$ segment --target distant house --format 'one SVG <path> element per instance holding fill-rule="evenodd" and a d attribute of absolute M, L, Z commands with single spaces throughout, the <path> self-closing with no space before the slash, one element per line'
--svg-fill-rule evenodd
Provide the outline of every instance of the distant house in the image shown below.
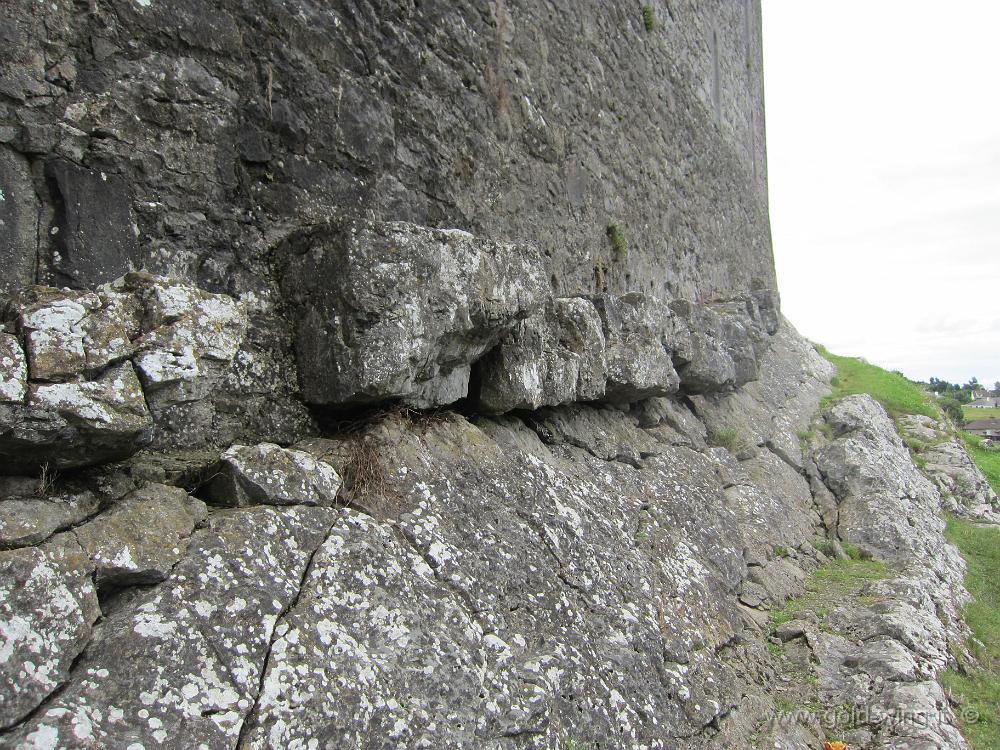
<path fill-rule="evenodd" d="M 972 408 L 1000 408 L 1000 398 L 996 397 L 979 397 L 966 405 Z"/>
<path fill-rule="evenodd" d="M 1000 419 L 992 418 L 987 419 L 976 420 L 966 424 L 963 429 L 966 431 L 976 435 L 992 439 L 1000 439 Z"/>

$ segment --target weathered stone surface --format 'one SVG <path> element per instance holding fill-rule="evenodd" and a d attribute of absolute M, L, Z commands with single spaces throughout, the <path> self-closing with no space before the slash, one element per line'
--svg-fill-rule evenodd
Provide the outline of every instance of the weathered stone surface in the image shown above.
<path fill-rule="evenodd" d="M 295 309 L 297 362 L 304 399 L 314 404 L 344 406 L 415 395 L 421 403 L 443 403 L 460 391 L 451 380 L 454 370 L 463 378 L 467 367 L 497 344 L 513 325 L 541 306 L 549 293 L 538 251 L 528 246 L 503 244 L 477 239 L 465 232 L 433 230 L 409 224 L 352 221 L 338 222 L 288 242 L 281 287 Z M 443 383 L 440 399 L 435 395 L 439 381 Z"/>
<path fill-rule="evenodd" d="M 541 311 L 517 323 L 503 342 L 480 363 L 481 385 L 478 397 L 479 408 L 490 413 L 502 413 L 515 409 L 535 409 L 541 406 L 601 399 L 605 394 L 608 375 L 607 345 L 598 312 L 591 301 L 583 298 L 558 298 Z"/>
<path fill-rule="evenodd" d="M 17 338 L 9 334 L 0 332 L 0 403 L 18 403 L 24 401 L 27 394 L 27 365 L 25 355 Z"/>
<path fill-rule="evenodd" d="M 99 499 L 93 492 L 84 492 L 43 497 L 14 497 L 0 498 L 0 549 L 6 549 L 39 544 L 56 532 L 86 519 L 98 510 L 100 503 Z M 37 494 L 39 485 L 37 478 L 34 482 Z"/>
<path fill-rule="evenodd" d="M 621 297 L 603 295 L 593 298 L 557 298 L 543 311 L 519 323 L 501 345 L 480 363 L 481 381 L 479 407 L 489 413 L 501 413 L 515 409 L 533 409 L 578 401 L 602 400 L 622 404 L 677 392 L 679 380 L 673 366 L 671 340 L 676 326 L 668 307 L 642 295 L 631 294 Z"/>
<path fill-rule="evenodd" d="M 671 323 L 669 308 L 650 298 L 632 293 L 617 298 L 605 295 L 596 299 L 595 303 L 601 316 L 607 348 L 607 375 L 606 398 L 610 401 L 628 402 L 654 396 L 663 396 L 677 391 L 679 381 L 670 355 L 675 343 L 670 339 Z"/>
<path fill-rule="evenodd" d="M 620 461 L 639 468 L 643 460 L 660 454 L 663 448 L 653 436 L 640 429 L 630 420 L 622 419 L 619 412 L 611 408 L 597 408 L 580 405 L 572 405 L 562 409 L 544 409 L 524 419 L 545 443 L 553 445 L 565 444 L 584 449 L 596 457 L 606 461 Z"/>
<path fill-rule="evenodd" d="M 939 422 L 922 415 L 905 415 L 900 420 L 901 432 L 909 441 L 922 460 L 924 473 L 936 484 L 942 495 L 942 500 L 947 510 L 985 521 L 1000 524 L 1000 501 L 989 482 L 975 463 L 954 431 L 947 423 Z"/>
<path fill-rule="evenodd" d="M 795 549 L 815 536 L 819 519 L 814 510 L 812 494 L 806 480 L 791 467 L 769 451 L 763 451 L 740 464 L 744 474 L 732 476 L 732 483 L 725 491 L 729 506 L 738 518 L 746 546 L 763 559 L 767 559 L 777 550 Z"/>
<path fill-rule="evenodd" d="M 112 298 L 107 293 L 83 292 L 34 285 L 22 291 L 13 298 L 11 306 L 17 316 L 19 330 L 25 341 L 28 354 L 30 377 L 36 381 L 62 381 L 99 374 L 105 368 L 131 355 L 130 332 L 134 325 L 120 301 Z"/>
<path fill-rule="evenodd" d="M 26 399 L 0 398 L 0 456 L 6 459 L 5 471 L 29 471 L 49 463 L 56 467 L 73 467 L 125 457 L 156 439 L 158 445 L 187 445 L 210 443 L 215 412 L 211 397 L 229 372 L 248 326 L 245 306 L 227 296 L 207 293 L 188 284 L 142 273 L 132 273 L 92 293 L 38 286 L 23 290 L 10 302 L 21 341 L 0 333 L 3 367 L 0 383 L 10 396 L 17 396 L 22 386 L 28 391 Z M 21 345 L 27 349 L 28 381 L 23 381 L 23 361 L 17 357 Z"/>
<path fill-rule="evenodd" d="M 96 613 L 86 600 L 87 594 L 93 599 L 93 587 L 85 573 L 81 577 L 64 567 L 67 555 L 78 555 L 79 547 L 74 551 L 66 547 L 76 544 L 65 539 L 56 541 L 44 548 L 29 548 L 0 552 L 0 728 L 7 728 L 21 720 L 66 679 L 73 661 L 87 644 Z"/>
<path fill-rule="evenodd" d="M 261 675 L 277 618 L 296 598 L 308 561 L 325 536 L 336 512 L 317 508 L 258 508 L 213 514 L 208 527 L 195 533 L 184 556 L 164 583 L 138 597 L 106 619 L 73 672 L 78 676 L 55 698 L 6 740 L 11 746 L 77 748 L 126 747 L 135 742 L 186 747 L 230 747 L 236 744 L 244 717 L 257 696 Z"/>
<path fill-rule="evenodd" d="M 73 532 L 84 552 L 92 559 L 97 587 L 118 587 L 156 583 L 165 579 L 173 566 L 184 554 L 195 525 L 204 520 L 207 511 L 204 503 L 178 488 L 152 484 L 128 495 L 110 511 L 87 523 L 75 528 Z"/>
<path fill-rule="evenodd" d="M 941 500 L 937 490 L 916 467 L 885 410 L 869 396 L 852 396 L 842 400 L 823 415 L 839 438 L 816 453 L 816 463 L 826 482 L 839 500 L 839 530 L 841 539 L 854 543 L 878 557 L 890 561 L 908 558 L 913 555 L 930 559 L 942 547 L 940 539 L 944 524 L 939 515 Z"/>
<path fill-rule="evenodd" d="M 51 230 L 55 248 L 52 267 L 57 282 L 79 287 L 91 287 L 108 282 L 141 265 L 132 206 L 132 195 L 126 179 L 119 175 L 97 170 L 86 169 L 65 160 L 57 159 L 47 163 L 45 171 L 57 209 Z"/>
<path fill-rule="evenodd" d="M 177 404 L 204 399 L 224 374 L 239 349 L 248 325 L 245 311 L 240 303 L 224 295 L 211 294 L 176 280 L 136 273 L 127 275 L 113 284 L 113 289 L 134 295 L 143 303 L 142 334 L 135 342 L 136 351 L 135 364 L 153 411 Z"/>
<path fill-rule="evenodd" d="M 109 369 L 96 380 L 68 383 L 31 384 L 26 405 L 0 405 L 0 458 L 6 471 L 32 470 L 47 464 L 54 468 L 73 467 L 125 457 L 151 441 L 153 424 L 138 381 L 129 361 Z"/>
<path fill-rule="evenodd" d="M 733 393 L 717 393 L 691 397 L 698 413 L 712 433 L 731 431 L 752 444 L 765 446 L 796 468 L 804 468 L 799 435 L 807 430 L 822 398 L 830 392 L 829 382 L 834 373 L 833 366 L 818 354 L 814 347 L 798 335 L 785 320 L 770 339 L 768 352 L 761 358 L 759 378 Z"/>
<path fill-rule="evenodd" d="M 19 288 L 34 283 L 37 262 L 39 205 L 32 182 L 27 159 L 5 146 L 0 146 L 0 268 L 4 269 L 0 277 L 0 299 L 8 298 Z"/>
<path fill-rule="evenodd" d="M 869 396 L 847 396 L 823 415 L 837 437 L 815 454 L 816 464 L 839 502 L 838 534 L 893 564 L 893 576 L 867 584 L 863 592 L 867 603 L 837 609 L 825 624 L 838 635 L 817 633 L 810 643 L 815 661 L 821 698 L 826 705 L 849 705 L 863 707 L 862 718 L 853 722 L 866 730 L 863 746 L 874 748 L 904 747 L 966 748 L 950 708 L 935 677 L 952 663 L 951 648 L 966 637 L 958 612 L 969 597 L 962 587 L 964 564 L 956 549 L 944 540 L 938 490 L 917 470 L 886 411 Z"/>
<path fill-rule="evenodd" d="M 303 451 L 283 448 L 274 444 L 264 443 L 256 446 L 233 446 L 222 454 L 216 476 L 212 481 L 209 488 L 213 501 L 226 506 L 243 506 L 261 504 L 286 505 L 311 505 L 330 506 L 336 503 L 342 480 L 333 467 Z"/>
<path fill-rule="evenodd" d="M 250 747 L 276 747 L 337 738 L 364 747 L 391 747 L 396 744 L 467 747 L 503 746 L 505 736 L 523 736 L 525 748 L 550 748 L 574 737 L 585 743 L 624 732 L 623 746 L 639 742 L 664 749 L 736 701 L 717 663 L 705 658 L 713 645 L 729 640 L 739 619 L 733 606 L 710 592 L 732 591 L 742 576 L 742 558 L 732 545 L 733 519 L 721 508 L 720 487 L 710 460 L 691 450 L 662 445 L 664 455 L 643 459 L 643 470 L 621 461 L 598 458 L 601 442 L 583 450 L 568 442 L 544 443 L 518 419 L 480 420 L 477 426 L 452 416 L 415 431 L 390 419 L 371 440 L 386 469 L 393 499 L 384 504 L 404 536 L 393 535 L 391 525 L 353 514 L 340 524 L 315 559 L 300 600 L 281 624 L 249 735 Z M 622 411 L 604 410 L 604 431 L 608 434 L 639 430 Z M 587 431 L 586 407 L 578 406 L 579 416 L 562 422 L 564 436 Z M 707 526 L 694 522 L 693 508 L 710 509 L 718 523 Z M 708 554 L 703 564 L 688 557 L 695 547 Z M 317 655 L 301 670 L 302 652 Z M 608 705 L 605 690 L 621 698 Z"/>
<path fill-rule="evenodd" d="M 706 447 L 707 429 L 689 407 L 674 400 L 665 398 L 651 398 L 634 404 L 631 412 L 638 418 L 640 426 L 648 430 L 664 442 L 683 444 L 698 449 Z"/>
<path fill-rule="evenodd" d="M 538 684 L 503 684 L 513 695 L 497 694 L 496 676 L 487 672 L 513 656 L 514 645 L 497 636 L 486 636 L 470 611 L 436 579 L 434 569 L 386 526 L 353 513 L 341 522 L 318 552 L 301 598 L 278 626 L 257 708 L 248 721 L 247 748 L 293 747 L 314 739 L 322 745 L 389 747 L 398 745 L 472 747 L 481 728 L 496 721 L 487 698 L 516 701 L 505 729 L 544 731 L 547 691 Z M 300 653 L 318 655 L 306 671 L 302 669 Z"/>

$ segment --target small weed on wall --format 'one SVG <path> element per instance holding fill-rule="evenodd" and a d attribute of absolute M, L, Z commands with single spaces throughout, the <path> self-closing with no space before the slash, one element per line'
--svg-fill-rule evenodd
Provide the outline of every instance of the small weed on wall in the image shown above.
<path fill-rule="evenodd" d="M 645 5 L 642 10 L 644 25 L 647 32 L 654 32 L 658 26 L 654 7 L 651 5 Z"/>
<path fill-rule="evenodd" d="M 607 226 L 607 234 L 611 242 L 615 260 L 618 261 L 624 260 L 628 253 L 628 242 L 624 232 L 617 224 L 612 223 Z"/>

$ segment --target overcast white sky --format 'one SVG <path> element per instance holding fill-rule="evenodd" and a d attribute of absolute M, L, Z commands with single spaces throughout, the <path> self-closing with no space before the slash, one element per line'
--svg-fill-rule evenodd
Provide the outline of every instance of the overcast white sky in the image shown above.
<path fill-rule="evenodd" d="M 1000 1 L 964 0 L 948 3 L 907 0 L 842 0 L 834 4 L 799 0 L 763 0 L 765 85 L 771 222 L 783 312 L 803 334 L 840 354 L 859 356 L 922 381 L 933 376 L 964 383 L 973 375 L 989 385 L 1000 379 Z"/>

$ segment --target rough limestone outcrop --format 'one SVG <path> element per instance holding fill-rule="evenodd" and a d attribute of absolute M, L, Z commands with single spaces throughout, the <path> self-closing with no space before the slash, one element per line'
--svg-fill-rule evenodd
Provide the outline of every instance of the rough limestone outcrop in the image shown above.
<path fill-rule="evenodd" d="M 836 437 L 814 455 L 816 466 L 839 503 L 839 537 L 890 563 L 896 575 L 866 587 L 867 606 L 835 612 L 824 629 L 810 623 L 801 629 L 815 658 L 824 705 L 851 705 L 861 718 L 849 744 L 865 748 L 926 747 L 965 748 L 947 697 L 934 677 L 952 663 L 952 651 L 961 648 L 967 634 L 958 614 L 969 598 L 962 585 L 965 565 L 956 548 L 943 539 L 942 499 L 935 485 L 917 468 L 886 411 L 868 396 L 849 396 L 823 414 Z"/>
<path fill-rule="evenodd" d="M 33 285 L 13 297 L 8 306 L 9 333 L 0 334 L 0 458 L 4 474 L 47 466 L 59 470 L 124 458 L 155 441 L 166 442 L 170 434 L 190 439 L 198 429 L 198 412 L 203 401 L 224 376 L 239 348 L 248 323 L 242 305 L 226 296 L 209 294 L 189 284 L 134 272 L 92 293 Z"/>
<path fill-rule="evenodd" d="M 901 418 L 900 423 L 901 432 L 922 465 L 923 471 L 937 486 L 941 493 L 945 507 L 948 511 L 1000 525 L 1000 499 L 971 457 L 952 426 L 922 415 L 908 415 Z"/>
<path fill-rule="evenodd" d="M 753 567 L 778 562 L 774 547 L 749 560 L 743 551 L 756 537 L 725 491 L 744 470 L 726 450 L 708 448 L 687 405 L 656 397 L 631 410 L 585 405 L 550 407 L 535 418 L 390 415 L 360 434 L 310 439 L 287 450 L 271 445 L 235 447 L 220 455 L 219 475 L 207 484 L 205 499 L 245 508 L 212 507 L 202 528 L 188 528 L 179 557 L 158 586 L 101 594 L 104 622 L 93 636 L 84 618 L 65 649 L 49 656 L 46 665 L 74 664 L 51 701 L 41 688 L 23 701 L 6 741 L 17 746 L 112 747 L 138 737 L 150 744 L 265 747 L 352 744 L 360 746 L 548 748 L 573 740 L 627 747 L 728 747 L 767 712 L 767 657 L 756 628 L 737 598 Z M 124 583 L 121 569 L 107 567 L 112 545 L 95 542 L 101 533 L 116 535 L 140 501 L 128 494 L 90 522 L 82 547 L 109 551 L 81 556 L 84 571 Z M 781 396 L 770 407 L 804 429 L 823 389 L 816 352 L 794 372 L 816 394 L 811 408 L 785 397 L 792 387 L 770 389 Z M 359 498 L 356 509 L 318 508 L 337 484 L 307 489 L 299 480 L 321 481 L 325 473 L 345 477 L 345 499 Z M 777 532 L 776 542 L 802 549 L 803 560 L 817 559 L 805 536 Z M 132 546 L 133 584 L 156 553 Z M 787 358 L 795 335 L 787 330 L 765 358 Z"/>
<path fill-rule="evenodd" d="M 934 678 L 959 644 L 960 564 L 941 536 L 935 485 L 920 478 L 882 411 L 862 399 L 832 407 L 831 438 L 809 429 L 833 370 L 781 317 L 769 237 L 758 2 L 651 1 L 646 8 L 601 0 L 399 0 L 273 0 L 201 2 L 8 0 L 0 30 L 0 624 L 0 747 L 20 750 L 197 748 L 550 750 L 768 747 L 813 750 L 827 737 L 818 719 L 788 712 L 788 700 L 935 715 L 938 724 L 853 722 L 852 748 L 963 747 Z M 836 633 L 809 619 L 772 628 L 770 619 L 847 540 L 891 562 L 893 574 L 843 605 Z M 954 444 L 927 438 L 926 463 L 948 506 L 977 515 L 993 500 Z M 800 657 L 801 685 L 774 646 Z"/>

